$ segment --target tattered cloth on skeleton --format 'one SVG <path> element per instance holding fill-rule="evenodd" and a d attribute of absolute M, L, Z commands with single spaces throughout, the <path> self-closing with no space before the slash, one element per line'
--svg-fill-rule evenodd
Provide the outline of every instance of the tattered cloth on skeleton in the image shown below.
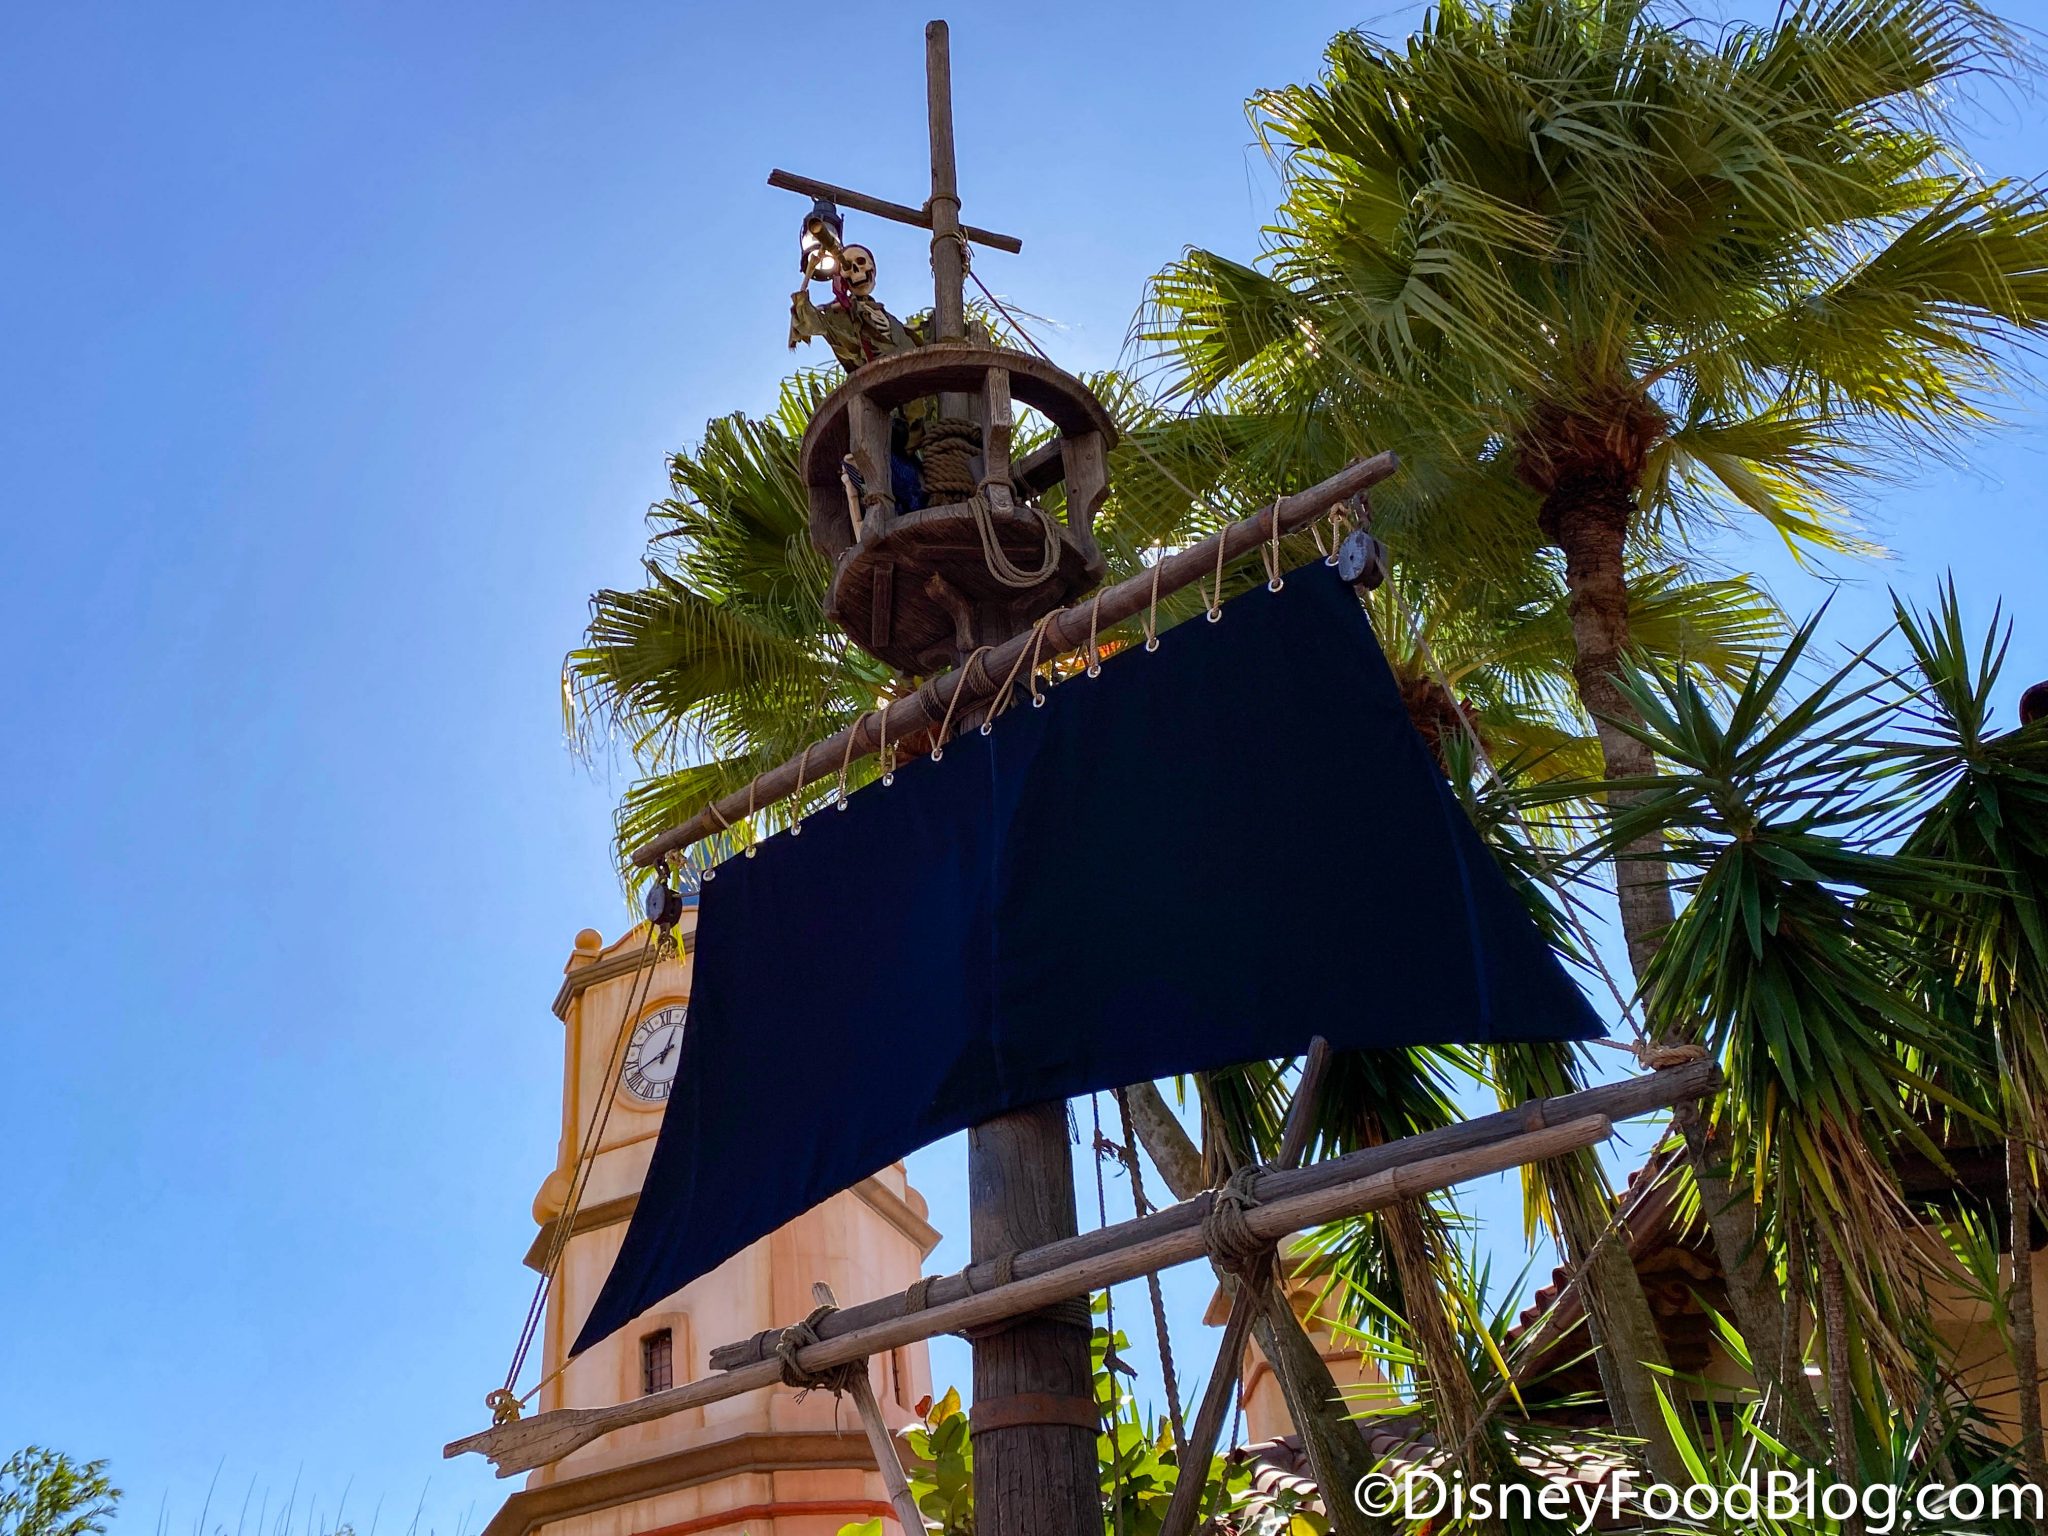
<path fill-rule="evenodd" d="M 995 720 L 857 795 L 721 866 L 701 892 L 692 1001 L 671 1097 L 629 1233 L 575 1345 L 580 1351 L 802 1212 L 927 1143 L 1014 1109 L 1163 1076 L 1300 1053 L 1318 1033 L 1338 1049 L 1588 1039 L 1602 1028 L 1486 850 L 1407 716 L 1355 594 L 1320 564 L 1230 601 L 1217 623 L 1190 622 L 1165 633 L 1155 654 L 1134 647 Z"/>

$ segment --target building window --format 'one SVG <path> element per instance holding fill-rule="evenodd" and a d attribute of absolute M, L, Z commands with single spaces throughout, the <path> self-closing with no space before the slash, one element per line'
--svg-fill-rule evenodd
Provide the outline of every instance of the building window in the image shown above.
<path fill-rule="evenodd" d="M 642 1395 L 668 1390 L 673 1386 L 673 1335 L 671 1329 L 664 1328 L 641 1338 Z"/>

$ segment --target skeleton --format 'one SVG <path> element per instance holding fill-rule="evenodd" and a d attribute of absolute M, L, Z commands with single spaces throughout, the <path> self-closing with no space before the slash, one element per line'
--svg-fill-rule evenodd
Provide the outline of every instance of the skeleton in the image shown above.
<path fill-rule="evenodd" d="M 832 277 L 833 299 L 821 308 L 812 302 L 807 284 L 793 295 L 789 347 L 822 335 L 841 364 L 849 372 L 877 357 L 916 346 L 916 338 L 873 294 L 877 271 L 874 256 L 867 247 L 855 244 L 844 247 L 839 254 L 838 272 Z"/>

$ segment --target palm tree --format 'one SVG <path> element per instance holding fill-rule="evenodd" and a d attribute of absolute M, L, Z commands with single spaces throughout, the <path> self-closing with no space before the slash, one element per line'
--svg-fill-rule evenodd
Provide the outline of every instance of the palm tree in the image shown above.
<path fill-rule="evenodd" d="M 1254 97 L 1255 127 L 1281 159 L 1285 192 L 1256 266 L 1197 249 L 1157 278 L 1142 335 L 1163 348 L 1176 390 L 1232 422 L 1240 474 L 1281 484 L 1302 466 L 1371 446 L 1401 450 L 1408 471 L 1379 497 L 1377 527 L 1403 561 L 1425 571 L 1515 571 L 1552 557 L 1569 592 L 1575 690 L 1594 719 L 1609 780 L 1640 786 L 1657 770 L 1616 674 L 1630 642 L 1629 551 L 1663 552 L 1752 513 L 1797 547 L 1855 549 L 1839 512 L 1845 487 L 1902 456 L 1942 451 L 1982 421 L 2010 366 L 2006 343 L 2048 328 L 2048 205 L 2034 189 L 1978 179 L 1955 144 L 1955 91 L 1973 76 L 2016 68 L 2011 36 L 1973 0 L 1796 0 L 1770 25 L 1703 33 L 1643 0 L 1444 0 L 1402 49 L 1350 32 L 1333 41 L 1321 79 Z M 1768 1341 L 1784 1335 L 1783 1298 L 1758 1259 L 1755 1204 L 1727 1181 L 1728 1152 L 1698 1115 L 1682 1114 L 1687 1164 L 1706 1207 L 1738 1320 L 1767 1372 L 1781 1368 Z M 1615 860 L 1620 919 L 1640 980 L 1673 916 L 1652 825 Z M 1806 1384 L 1792 1369 L 1780 1401 L 1799 1402 Z"/>
<path fill-rule="evenodd" d="M 2016 58 L 2007 32 L 1972 0 L 1797 0 L 1768 27 L 1730 27 L 1712 38 L 1643 0 L 1442 0 L 1402 49 L 1350 32 L 1332 42 L 1321 79 L 1253 97 L 1254 126 L 1281 159 L 1285 189 L 1258 266 L 1197 249 L 1157 278 L 1142 335 L 1166 350 L 1175 389 L 1239 423 L 1240 456 L 1255 479 L 1285 484 L 1308 463 L 1368 446 L 1401 450 L 1408 471 L 1381 501 L 1379 528 L 1402 558 L 1424 569 L 1517 571 L 1554 548 L 1570 598 L 1576 690 L 1598 724 L 1609 777 L 1640 779 L 1654 770 L 1614 678 L 1629 641 L 1628 551 L 1663 547 L 1752 512 L 1796 545 L 1852 548 L 1837 512 L 1839 490 L 1895 452 L 1937 450 L 1977 423 L 2005 368 L 2000 342 L 2048 330 L 2048 204 L 2032 189 L 1975 178 L 1952 142 L 1954 87 Z M 1639 972 L 1672 910 L 1654 865 L 1634 861 L 1619 871 L 1622 923 Z"/>

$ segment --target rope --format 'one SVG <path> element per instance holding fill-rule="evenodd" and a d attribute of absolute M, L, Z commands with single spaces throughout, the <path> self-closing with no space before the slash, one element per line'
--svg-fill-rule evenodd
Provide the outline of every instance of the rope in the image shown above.
<path fill-rule="evenodd" d="M 1213 623 L 1220 621 L 1227 539 L 1224 535 L 1227 530 L 1219 530 L 1217 537 L 1217 556 L 1214 577 L 1214 590 L 1205 615 L 1208 622 Z M 1277 520 L 1277 500 L 1275 510 Z"/>
<path fill-rule="evenodd" d="M 931 758 L 934 762 L 942 760 L 945 743 L 950 739 L 951 724 L 961 695 L 966 691 L 970 681 L 969 673 L 992 647 L 984 645 L 976 648 L 959 669 L 959 680 L 947 705 L 937 739 L 930 753 Z M 986 679 L 987 674 L 984 668 L 982 676 Z"/>
<path fill-rule="evenodd" d="M 849 727 L 846 743 L 838 773 L 836 807 L 842 812 L 848 808 L 848 794 L 847 783 L 853 749 L 865 716 L 861 716 Z"/>
<path fill-rule="evenodd" d="M 1102 669 L 1097 636 L 1098 631 L 1099 608 L 1103 589 L 1098 587 L 1090 608 L 1088 647 L 1088 660 L 1084 674 L 1090 678 L 1098 677 Z"/>
<path fill-rule="evenodd" d="M 843 1394 L 867 1368 L 865 1359 L 853 1361 L 819 1371 L 808 1371 L 799 1363 L 799 1351 L 821 1342 L 816 1326 L 838 1309 L 831 1305 L 819 1305 L 804 1320 L 781 1329 L 774 1346 L 784 1384 L 803 1393 L 822 1388 L 837 1396 Z"/>
<path fill-rule="evenodd" d="M 1174 1358 L 1159 1274 L 1156 1270 L 1147 1272 L 1146 1279 L 1161 1364 L 1163 1384 L 1178 1458 L 1185 1456 L 1186 1432 Z M 1142 1218 L 1152 1210 L 1144 1192 L 1142 1172 L 1126 1092 L 1120 1088 L 1114 1092 L 1119 1111 L 1126 1163 L 1132 1182 L 1134 1213 Z"/>
<path fill-rule="evenodd" d="M 593 1105 L 563 1208 L 556 1218 L 550 1241 L 504 1384 L 486 1397 L 486 1405 L 492 1409 L 495 1423 L 517 1417 L 518 1407 L 567 1367 L 566 1360 L 521 1397 L 515 1394 L 516 1384 L 545 1311 L 548 1295 L 570 1236 L 610 1114 L 630 1037 L 628 1027 L 652 987 L 655 934 L 650 926 L 641 954 L 636 986 L 628 987 L 610 1062 L 600 1094 Z M 509 1410 L 505 1395 L 511 1395 Z"/>
<path fill-rule="evenodd" d="M 1057 526 L 1043 508 L 1027 503 L 1025 508 L 1039 520 L 1044 540 L 1039 569 L 1029 572 L 1023 570 L 1007 554 L 994 527 L 991 506 L 978 489 L 966 499 L 981 541 L 985 564 L 992 577 L 1006 587 L 1021 591 L 1041 584 L 1057 572 L 1062 551 Z"/>
<path fill-rule="evenodd" d="M 1163 546 L 1155 546 L 1155 558 L 1152 564 L 1152 576 L 1147 616 L 1144 627 L 1145 638 L 1144 649 L 1148 652 L 1157 651 L 1159 643 L 1157 626 L 1160 576 L 1165 554 Z"/>
<path fill-rule="evenodd" d="M 1205 1243 L 1214 1261 L 1236 1274 L 1243 1283 L 1252 1283 L 1254 1272 L 1269 1260 L 1275 1245 L 1252 1232 L 1247 1213 L 1259 1203 L 1251 1187 L 1261 1169 L 1255 1164 L 1248 1164 L 1232 1173 L 1223 1185 L 1211 1191 L 1208 1207 L 1202 1218 L 1201 1227 Z"/>
<path fill-rule="evenodd" d="M 981 429 L 972 419 L 953 417 L 930 421 L 925 428 L 921 456 L 923 481 L 928 500 L 934 503 L 966 501 L 976 494 L 977 486 L 970 462 L 981 447 Z"/>
<path fill-rule="evenodd" d="M 985 736 L 991 734 L 993 718 L 1007 707 L 1014 683 L 1028 656 L 1031 661 L 1034 678 L 1046 626 L 1059 615 L 1057 611 L 1042 616 L 1034 623 L 1032 645 L 1026 650 L 1021 650 L 1004 680 L 992 697 L 990 715 L 980 724 L 979 733 Z M 1034 683 L 1032 693 L 1035 701 L 1037 697 Z"/>
<path fill-rule="evenodd" d="M 793 838 L 801 836 L 803 819 L 801 796 L 808 783 L 807 776 L 808 759 L 817 743 L 807 743 L 800 756 L 796 778 L 796 787 L 791 796 L 792 806 L 789 817 L 789 835 Z"/>

